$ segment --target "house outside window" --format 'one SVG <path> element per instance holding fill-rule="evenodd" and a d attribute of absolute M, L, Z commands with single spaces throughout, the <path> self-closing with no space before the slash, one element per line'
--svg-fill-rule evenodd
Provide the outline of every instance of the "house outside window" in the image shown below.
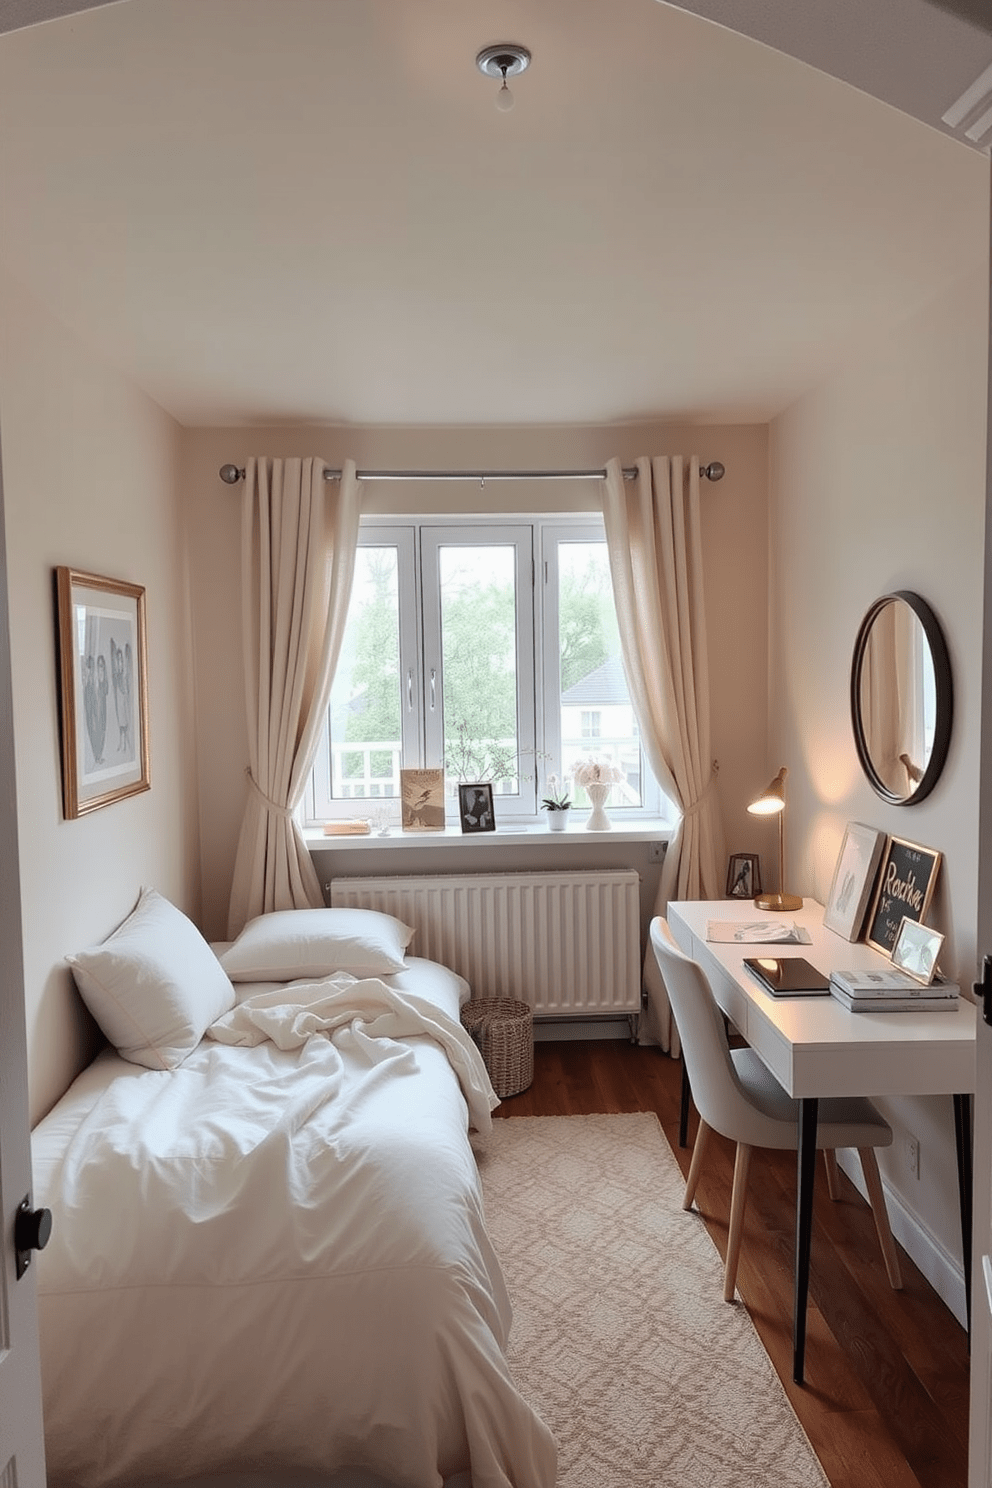
<path fill-rule="evenodd" d="M 610 815 L 635 819 L 666 815 L 666 804 L 643 758 L 622 667 L 605 537 L 601 518 L 425 519 L 400 522 L 363 518 L 350 608 L 327 716 L 305 804 L 305 821 L 312 825 L 339 817 L 377 813 L 399 797 L 401 768 L 443 768 L 451 820 L 460 781 L 489 781 L 494 789 L 498 822 L 537 822 L 547 773 L 565 776 L 578 758 L 592 754 L 619 763 L 624 777 L 610 795 Z M 571 792 L 577 806 L 588 805 L 582 792 Z"/>

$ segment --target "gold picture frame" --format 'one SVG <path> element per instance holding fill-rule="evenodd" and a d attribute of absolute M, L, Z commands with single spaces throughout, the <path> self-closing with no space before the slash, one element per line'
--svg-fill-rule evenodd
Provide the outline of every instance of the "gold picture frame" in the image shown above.
<path fill-rule="evenodd" d="M 63 808 L 65 819 L 74 819 L 150 788 L 145 589 L 140 586 L 61 566 L 56 569 L 60 683 Z"/>
<path fill-rule="evenodd" d="M 890 835 L 883 854 L 872 905 L 868 918 L 865 937 L 867 944 L 890 957 L 904 917 L 922 923 L 929 908 L 943 856 L 939 851 Z"/>

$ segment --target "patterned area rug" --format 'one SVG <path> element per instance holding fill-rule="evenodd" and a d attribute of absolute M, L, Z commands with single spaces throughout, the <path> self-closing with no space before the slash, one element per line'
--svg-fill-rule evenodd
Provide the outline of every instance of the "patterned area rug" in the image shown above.
<path fill-rule="evenodd" d="M 559 1488 L 830 1488 L 745 1309 L 722 1301 L 722 1262 L 699 1217 L 681 1210 L 683 1178 L 654 1114 L 497 1119 L 491 1137 L 474 1139 L 484 1190 L 488 1228 L 504 1268 L 515 1311 L 508 1357 L 518 1384 L 548 1424 L 559 1444 Z"/>

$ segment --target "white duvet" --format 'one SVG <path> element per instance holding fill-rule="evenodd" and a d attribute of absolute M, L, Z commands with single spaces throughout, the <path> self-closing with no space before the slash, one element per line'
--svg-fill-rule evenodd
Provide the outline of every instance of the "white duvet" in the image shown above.
<path fill-rule="evenodd" d="M 503 1355 L 511 1315 L 502 1275 L 484 1226 L 477 1169 L 466 1134 L 469 1122 L 484 1130 L 496 1101 L 477 1051 L 456 1018 L 463 983 L 441 967 L 411 958 L 408 971 L 386 978 L 239 988 L 240 1002 L 175 1072 L 147 1071 L 106 1053 L 84 1072 L 33 1135 L 35 1202 L 53 1210 L 53 1239 L 37 1260 L 48 1471 L 50 1488 L 97 1488 L 225 1472 L 329 1474 L 348 1465 L 369 1469 L 403 1488 L 430 1488 L 469 1470 L 474 1488 L 552 1488 L 556 1453 L 548 1430 L 515 1389 Z"/>

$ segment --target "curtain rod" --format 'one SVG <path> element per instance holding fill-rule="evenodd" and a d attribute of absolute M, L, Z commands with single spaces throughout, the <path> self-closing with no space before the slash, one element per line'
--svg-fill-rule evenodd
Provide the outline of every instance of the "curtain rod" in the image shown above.
<path fill-rule="evenodd" d="M 606 469 L 592 470 L 553 470 L 443 471 L 414 470 L 400 471 L 374 470 L 357 470 L 356 478 L 363 481 L 472 481 L 484 486 L 487 481 L 590 479 L 603 480 L 606 476 Z M 245 470 L 232 463 L 222 466 L 219 472 L 221 480 L 231 486 L 244 478 Z M 710 481 L 718 481 L 724 476 L 725 468 L 721 462 L 714 461 L 700 467 L 700 474 Z M 325 480 L 340 480 L 341 470 L 324 469 Z M 623 467 L 624 479 L 633 479 L 636 474 L 636 467 Z"/>

